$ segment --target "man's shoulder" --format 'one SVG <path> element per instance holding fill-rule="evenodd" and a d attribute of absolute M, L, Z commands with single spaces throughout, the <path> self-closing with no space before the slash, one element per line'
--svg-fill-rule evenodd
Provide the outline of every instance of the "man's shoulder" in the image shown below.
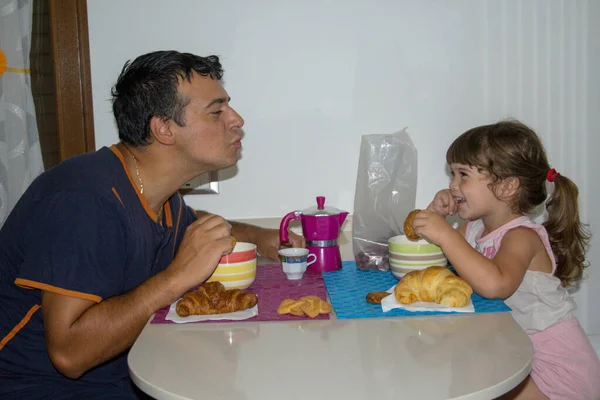
<path fill-rule="evenodd" d="M 38 194 L 65 192 L 88 193 L 98 195 L 110 195 L 112 188 L 117 187 L 128 181 L 120 160 L 108 148 L 104 147 L 98 151 L 77 155 L 65 160 L 41 174 L 31 185 L 31 190 Z"/>
<path fill-rule="evenodd" d="M 96 151 L 73 156 L 61 162 L 55 166 L 44 172 L 52 175 L 63 176 L 83 176 L 96 174 L 101 175 L 110 176 L 116 172 L 124 170 L 118 157 L 109 149 L 104 147 Z"/>
<path fill-rule="evenodd" d="M 24 216 L 33 212 L 46 215 L 57 210 L 68 211 L 78 204 L 77 208 L 83 209 L 86 203 L 88 208 L 94 203 L 103 205 L 114 211 L 123 207 L 124 195 L 130 183 L 118 158 L 107 148 L 103 148 L 98 151 L 75 156 L 64 161 L 42 173 L 30 184 L 13 209 L 12 213 Z"/>

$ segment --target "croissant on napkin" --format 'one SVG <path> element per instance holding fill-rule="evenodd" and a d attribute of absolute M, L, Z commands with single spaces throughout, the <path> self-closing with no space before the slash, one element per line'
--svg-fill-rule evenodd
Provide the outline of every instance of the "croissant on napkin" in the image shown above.
<path fill-rule="evenodd" d="M 412 271 L 404 275 L 393 291 L 398 302 L 404 304 L 411 304 L 418 301 L 429 302 L 435 302 L 450 307 L 463 307 L 469 304 L 471 295 L 473 291 L 470 285 L 463 279 L 457 276 L 446 267 L 433 266 L 422 270 Z"/>
<path fill-rule="evenodd" d="M 197 291 L 187 293 L 176 303 L 176 313 L 181 317 L 186 317 L 190 315 L 198 315 L 221 314 L 239 311 L 254 307 L 257 303 L 257 298 L 256 294 L 237 289 L 227 290 L 222 283 L 214 281 L 206 283 L 200 286 Z"/>

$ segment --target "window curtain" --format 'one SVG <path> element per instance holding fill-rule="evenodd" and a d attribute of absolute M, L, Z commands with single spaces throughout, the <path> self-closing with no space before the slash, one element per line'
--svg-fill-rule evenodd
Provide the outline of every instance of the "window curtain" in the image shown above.
<path fill-rule="evenodd" d="M 29 65 L 30 61 L 29 53 L 31 44 L 32 10 L 33 0 L 0 0 L 0 228 L 14 206 L 33 179 L 43 171 L 43 165 L 34 104 L 32 96 Z"/>

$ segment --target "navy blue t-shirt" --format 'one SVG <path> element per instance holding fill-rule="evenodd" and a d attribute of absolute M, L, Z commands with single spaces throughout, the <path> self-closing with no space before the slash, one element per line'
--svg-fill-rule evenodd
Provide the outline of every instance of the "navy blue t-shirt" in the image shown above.
<path fill-rule="evenodd" d="M 0 231 L 0 398 L 36 399 L 109 398 L 134 398 L 126 360 L 127 352 L 89 371 L 80 378 L 73 380 L 65 377 L 57 371 L 51 362 L 46 349 L 41 304 L 42 290 L 99 302 L 110 297 L 128 292 L 170 264 L 186 229 L 196 218 L 194 211 L 186 206 L 180 194 L 176 193 L 165 204 L 163 216 L 160 221 L 143 196 L 139 195 L 126 169 L 121 153 L 113 146 L 95 152 L 72 157 L 40 175 L 29 187 L 16 205 Z"/>

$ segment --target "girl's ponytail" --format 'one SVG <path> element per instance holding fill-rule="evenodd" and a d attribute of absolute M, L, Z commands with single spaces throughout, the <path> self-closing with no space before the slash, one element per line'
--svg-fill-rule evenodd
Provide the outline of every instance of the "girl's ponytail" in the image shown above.
<path fill-rule="evenodd" d="M 584 268 L 586 267 L 585 254 L 591 235 L 584 224 L 580 220 L 578 206 L 578 188 L 570 179 L 557 173 L 553 169 L 548 172 L 548 180 L 554 183 L 554 191 L 546 203 L 546 208 L 548 212 L 548 217 L 544 225 L 548 233 L 552 249 L 556 257 L 557 266 L 555 276 L 559 278 L 564 287 L 569 287 L 582 278 Z"/>

